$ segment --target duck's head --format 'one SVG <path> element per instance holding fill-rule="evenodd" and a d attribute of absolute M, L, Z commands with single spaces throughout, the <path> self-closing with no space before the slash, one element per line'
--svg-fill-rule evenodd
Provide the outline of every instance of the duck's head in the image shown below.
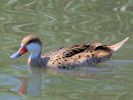
<path fill-rule="evenodd" d="M 22 40 L 19 50 L 15 53 L 10 56 L 10 57 L 15 59 L 19 57 L 27 52 L 29 52 L 32 59 L 33 58 L 40 56 L 41 52 L 42 46 L 41 42 L 39 38 L 33 35 L 29 35 L 25 37 L 22 39 Z"/>

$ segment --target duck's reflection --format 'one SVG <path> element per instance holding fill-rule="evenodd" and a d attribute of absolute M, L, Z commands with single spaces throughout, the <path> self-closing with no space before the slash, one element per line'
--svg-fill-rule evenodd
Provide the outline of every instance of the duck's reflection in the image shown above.
<path fill-rule="evenodd" d="M 19 82 L 21 84 L 13 90 L 17 91 L 17 92 L 22 95 L 35 96 L 40 96 L 41 94 L 41 84 L 42 80 L 41 73 L 41 69 L 33 68 L 29 70 L 30 72 L 31 73 L 27 76 L 23 77 L 17 77 L 19 76 L 15 77 Z"/>
<path fill-rule="evenodd" d="M 29 70 L 29 75 L 27 76 L 19 77 L 15 77 L 18 81 L 19 79 L 19 86 L 18 86 L 14 89 L 11 90 L 16 91 L 19 93 L 19 94 L 29 96 L 41 96 L 42 75 L 44 76 L 44 69 L 45 71 L 50 77 L 52 75 L 56 76 L 61 75 L 70 77 L 72 78 L 73 76 L 75 80 L 75 77 L 87 78 L 92 79 L 101 79 L 99 80 L 108 78 L 112 75 L 108 73 L 111 72 L 112 74 L 112 70 L 108 68 L 110 67 L 105 66 L 99 67 L 89 66 L 91 67 L 83 67 L 76 70 L 66 70 L 52 69 L 48 69 L 32 68 L 31 70 L 31 66 Z"/>

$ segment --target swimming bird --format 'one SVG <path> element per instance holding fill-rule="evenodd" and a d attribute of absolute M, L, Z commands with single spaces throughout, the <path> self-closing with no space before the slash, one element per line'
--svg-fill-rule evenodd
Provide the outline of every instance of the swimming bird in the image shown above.
<path fill-rule="evenodd" d="M 123 40 L 120 42 L 113 45 L 105 45 L 101 43 L 87 43 L 81 44 L 65 47 L 60 48 L 53 50 L 52 51 L 47 53 L 42 56 L 41 54 L 42 50 L 42 43 L 40 39 L 37 36 L 33 35 L 26 35 L 22 40 L 19 50 L 15 53 L 10 56 L 10 57 L 15 59 L 19 57 L 27 52 L 29 52 L 29 54 L 28 61 L 27 61 L 29 65 L 33 67 L 46 68 L 54 68 L 65 69 L 69 69 L 74 68 L 80 66 L 88 66 L 92 64 L 95 64 L 100 63 L 109 59 L 113 53 L 119 49 L 129 38 L 128 37 Z"/>

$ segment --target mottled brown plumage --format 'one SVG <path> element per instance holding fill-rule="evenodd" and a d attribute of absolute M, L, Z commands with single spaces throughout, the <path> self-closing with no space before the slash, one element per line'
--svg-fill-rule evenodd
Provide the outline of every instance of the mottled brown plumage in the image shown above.
<path fill-rule="evenodd" d="M 96 64 L 106 60 L 109 59 L 112 54 L 112 50 L 108 48 L 100 43 L 95 43 L 91 44 L 87 44 L 75 45 L 70 47 L 66 47 L 58 50 L 59 51 L 53 52 L 52 56 L 51 53 L 49 56 L 49 54 L 46 56 L 50 58 L 47 64 L 47 66 L 57 67 L 65 69 L 70 69 L 72 67 L 86 65 L 86 66 L 92 64 Z M 44 56 L 45 58 L 45 55 Z"/>
<path fill-rule="evenodd" d="M 33 35 L 29 35 L 23 38 L 21 45 L 21 49 L 18 51 L 22 51 L 24 47 L 25 48 L 26 48 L 29 53 L 30 51 L 30 56 L 28 60 L 28 62 L 31 66 L 36 67 L 53 68 L 66 69 L 70 69 L 79 66 L 83 66 L 83 65 L 87 66 L 91 64 L 95 64 L 100 63 L 104 61 L 105 61 L 110 58 L 114 51 L 116 51 L 129 39 L 127 38 L 120 42 L 114 45 L 104 45 L 101 43 L 90 43 L 92 44 L 87 43 L 83 44 L 75 45 L 68 47 L 63 47 L 52 51 L 48 53 L 47 53 L 43 56 L 39 55 L 41 54 L 41 42 L 39 38 Z M 19 52 L 17 52 L 17 53 L 11 56 L 11 58 L 17 58 L 19 54 Z"/>

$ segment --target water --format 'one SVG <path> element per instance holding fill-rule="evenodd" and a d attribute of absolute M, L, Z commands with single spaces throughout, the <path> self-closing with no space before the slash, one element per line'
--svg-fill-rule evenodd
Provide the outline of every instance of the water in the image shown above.
<path fill-rule="evenodd" d="M 66 100 L 133 100 L 133 89 L 132 91 L 133 83 L 133 66 L 132 68 L 133 60 L 133 52 L 132 54 L 133 46 L 133 27 L 133 15 L 132 11 L 133 7 L 133 0 L 67 0 L 0 0 L 0 47 L 1 45 L 0 54 L 0 100 Z M 100 41 L 104 43 L 113 43 L 118 42 L 128 36 L 131 37 L 130 38 L 127 44 L 123 46 L 120 50 L 113 55 L 112 59 L 102 64 L 95 66 L 91 66 L 87 68 L 80 68 L 68 71 L 63 71 L 40 69 L 35 69 L 30 72 L 27 66 L 26 61 L 27 55 L 25 55 L 19 59 L 15 60 L 10 59 L 9 56 L 10 54 L 15 52 L 18 48 L 21 40 L 23 36 L 28 34 L 36 34 L 42 39 L 43 43 L 43 52 L 46 52 L 52 49 L 63 46 L 79 43 L 89 42 Z"/>

